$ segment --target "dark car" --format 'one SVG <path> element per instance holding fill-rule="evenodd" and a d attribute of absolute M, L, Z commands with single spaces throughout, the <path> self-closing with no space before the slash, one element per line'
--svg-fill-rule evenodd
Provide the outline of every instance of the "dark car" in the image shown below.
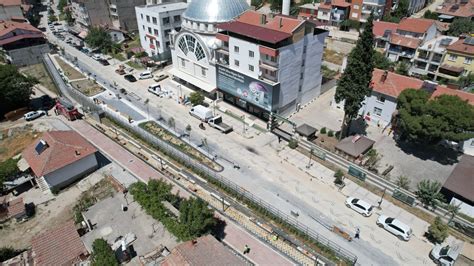
<path fill-rule="evenodd" d="M 129 74 L 127 75 L 124 76 L 124 77 L 127 81 L 132 82 L 136 82 L 137 80 L 133 75 Z"/>
<path fill-rule="evenodd" d="M 106 66 L 110 65 L 108 61 L 105 59 L 98 59 L 97 61 L 103 65 Z"/>

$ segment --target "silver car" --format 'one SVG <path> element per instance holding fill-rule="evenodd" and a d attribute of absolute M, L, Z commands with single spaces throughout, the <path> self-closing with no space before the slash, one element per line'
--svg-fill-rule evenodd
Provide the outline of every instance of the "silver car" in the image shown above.
<path fill-rule="evenodd" d="M 30 121 L 35 119 L 44 115 L 46 115 L 46 112 L 41 110 L 37 110 L 39 111 L 32 111 L 27 113 L 23 116 L 26 121 Z"/>

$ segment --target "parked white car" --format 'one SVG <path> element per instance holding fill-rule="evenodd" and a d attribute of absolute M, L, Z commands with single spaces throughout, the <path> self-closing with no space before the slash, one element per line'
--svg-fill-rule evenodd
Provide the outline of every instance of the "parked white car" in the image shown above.
<path fill-rule="evenodd" d="M 46 112 L 41 110 L 37 110 L 39 111 L 32 111 L 25 114 L 24 113 L 24 118 L 26 121 L 30 121 L 35 119 L 44 115 L 46 115 Z"/>
<path fill-rule="evenodd" d="M 352 209 L 366 217 L 368 217 L 372 215 L 373 211 L 373 206 L 366 202 L 362 200 L 352 197 L 347 197 L 345 204 L 347 207 Z"/>
<path fill-rule="evenodd" d="M 403 240 L 408 241 L 411 237 L 412 233 L 412 229 L 407 225 L 396 219 L 385 215 L 380 215 L 376 223 L 379 227 L 383 228 L 391 233 L 395 235 L 401 240 Z"/>
<path fill-rule="evenodd" d="M 139 78 L 140 80 L 145 79 L 153 78 L 153 75 L 151 71 L 145 71 L 139 74 Z"/>
<path fill-rule="evenodd" d="M 448 245 L 443 247 L 442 245 L 438 244 L 437 243 L 430 253 L 430 258 L 439 265 L 446 266 L 451 266 L 455 264 L 455 262 L 459 255 L 461 251 L 461 247 L 460 245 L 450 246 Z"/>
<path fill-rule="evenodd" d="M 95 60 L 99 60 L 103 58 L 102 57 L 101 54 L 94 54 L 90 57 Z"/>

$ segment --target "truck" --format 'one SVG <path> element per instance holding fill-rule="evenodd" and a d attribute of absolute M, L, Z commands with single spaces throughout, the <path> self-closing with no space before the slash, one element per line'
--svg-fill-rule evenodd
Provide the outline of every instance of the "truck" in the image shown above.
<path fill-rule="evenodd" d="M 70 121 L 74 120 L 81 117 L 81 115 L 75 106 L 65 98 L 57 98 L 56 104 L 54 110 L 54 111 L 56 115 L 62 114 L 63 115 Z"/>
<path fill-rule="evenodd" d="M 204 106 L 200 105 L 195 105 L 197 106 L 192 107 L 190 111 L 189 112 L 190 115 L 195 117 L 204 122 L 206 122 L 213 117 L 212 111 L 208 108 Z"/>
<path fill-rule="evenodd" d="M 223 122 L 222 116 L 219 115 L 211 118 L 208 120 L 208 124 L 212 127 L 217 129 L 223 133 L 226 134 L 232 131 L 233 129 L 233 127 L 228 125 Z"/>
<path fill-rule="evenodd" d="M 157 84 L 153 84 L 148 87 L 148 92 L 149 92 L 156 95 L 161 97 L 164 93 L 164 90 L 162 90 L 161 85 Z"/>
<path fill-rule="evenodd" d="M 444 247 L 439 244 L 437 244 L 432 250 L 430 253 L 430 257 L 433 261 L 439 265 L 446 266 L 450 266 L 454 265 L 455 262 L 459 255 L 461 251 L 461 247 L 460 245 L 448 246 L 450 245 L 444 246 Z"/>

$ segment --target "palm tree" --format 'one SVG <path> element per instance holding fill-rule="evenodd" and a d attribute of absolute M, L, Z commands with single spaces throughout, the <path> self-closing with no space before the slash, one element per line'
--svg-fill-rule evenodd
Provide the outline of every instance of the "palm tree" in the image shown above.
<path fill-rule="evenodd" d="M 431 180 L 421 180 L 417 185 L 417 189 L 416 194 L 420 200 L 424 205 L 425 206 L 431 206 L 434 210 L 438 206 L 439 202 L 444 202 L 444 198 L 440 191 L 442 184 L 436 181 L 431 182 Z"/>
<path fill-rule="evenodd" d="M 447 214 L 449 214 L 451 216 L 448 222 L 448 224 L 450 224 L 456 215 L 459 213 L 460 209 L 461 203 L 459 205 L 451 204 L 446 205 L 446 209 L 445 207 Z"/>

